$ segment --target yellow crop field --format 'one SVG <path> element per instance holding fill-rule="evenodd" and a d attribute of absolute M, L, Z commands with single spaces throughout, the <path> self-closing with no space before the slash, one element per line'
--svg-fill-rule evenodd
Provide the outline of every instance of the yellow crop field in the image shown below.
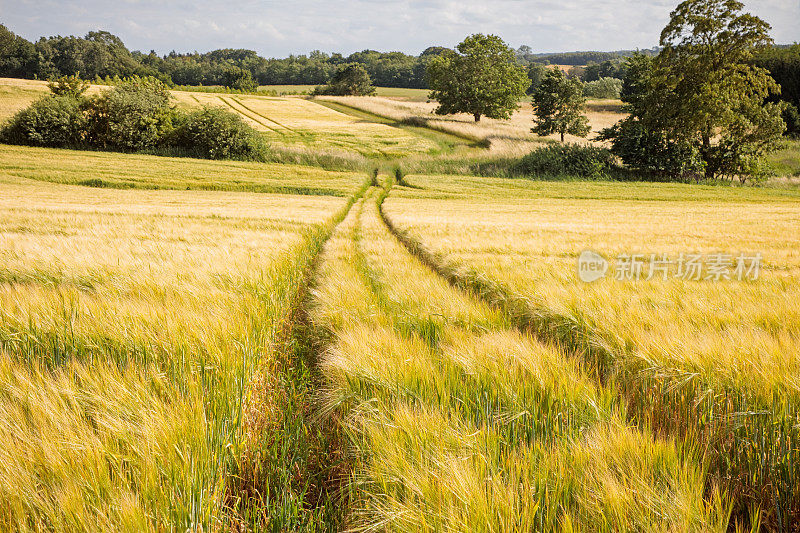
<path fill-rule="evenodd" d="M 353 172 L 335 172 L 307 166 L 233 161 L 212 161 L 198 159 L 57 149 L 20 147 L 0 144 L 0 177 L 10 177 L 94 187 L 149 189 L 191 189 L 215 191 L 278 192 L 347 196 L 363 181 L 363 177 Z"/>
<path fill-rule="evenodd" d="M 681 455 L 674 443 L 628 428 L 620 417 L 624 408 L 610 390 L 599 386 L 554 345 L 547 345 L 515 330 L 498 310 L 451 287 L 403 248 L 380 219 L 378 206 L 383 195 L 373 188 L 354 208 L 326 245 L 311 311 L 312 320 L 330 333 L 332 345 L 320 364 L 328 382 L 323 394 L 323 409 L 344 418 L 354 455 L 352 484 L 359 487 L 351 504 L 357 511 L 350 526 L 364 529 L 473 531 L 488 527 L 497 531 L 572 528 L 630 530 L 683 530 L 687 523 L 706 531 L 724 531 L 728 515 L 719 496 L 705 502 L 703 473 L 689 457 Z"/>
<path fill-rule="evenodd" d="M 521 103 L 520 109 L 514 112 L 510 120 L 497 120 L 483 117 L 477 124 L 471 115 L 461 114 L 442 116 L 435 115 L 433 111 L 437 106 L 436 102 L 410 101 L 380 97 L 346 96 L 347 97 L 322 96 L 315 99 L 337 103 L 398 121 L 413 124 L 424 125 L 429 128 L 474 140 L 488 143 L 492 151 L 506 155 L 518 155 L 527 153 L 546 142 L 551 142 L 557 139 L 557 135 L 541 138 L 531 132 L 534 117 L 531 105 L 526 102 Z M 587 116 L 593 133 L 589 134 L 589 140 L 602 129 L 612 125 L 623 117 L 617 101 L 597 101 L 589 103 Z M 569 142 L 586 143 L 586 139 L 567 135 L 565 139 Z"/>
<path fill-rule="evenodd" d="M 251 10 L 248 21 L 210 17 L 215 41 L 234 27 L 244 43 L 254 31 L 268 37 L 277 51 L 300 39 L 314 52 L 269 59 L 252 50 L 228 47 L 204 52 L 140 53 L 106 30 L 30 42 L 0 23 L 0 70 L 33 80 L 0 78 L 0 533 L 144 532 L 575 533 L 800 533 L 800 142 L 794 102 L 800 46 L 771 45 L 770 25 L 728 0 L 687 0 L 676 7 L 655 48 L 640 51 L 539 53 L 525 43 L 511 49 L 499 35 L 471 34 L 453 49 L 429 45 L 418 55 L 369 49 L 342 56 L 301 26 L 313 13 L 279 17 L 281 6 Z M 384 27 L 362 24 L 379 10 L 359 9 L 359 24 L 347 23 L 348 8 L 325 8 L 332 29 L 348 29 L 344 49 Z M 212 35 L 187 18 L 178 38 Z M 567 65 L 539 66 L 555 59 L 586 64 L 567 78 Z M 310 85 L 257 85 L 328 80 L 315 96 Z M 372 87 L 376 84 L 430 86 L 433 90 Z M 460 26 L 490 11 L 444 21 Z M 128 9 L 134 32 L 142 9 Z M 402 48 L 413 33 L 391 37 Z M 625 99 L 585 99 L 587 93 Z M 81 75 L 109 85 L 86 85 Z M 405 15 L 395 25 L 414 27 Z"/>
<path fill-rule="evenodd" d="M 665 435 L 678 435 L 687 445 L 705 448 L 711 474 L 736 498 L 758 502 L 766 510 L 797 503 L 798 418 L 800 411 L 800 254 L 798 197 L 796 191 L 703 189 L 676 185 L 614 184 L 580 185 L 495 182 L 490 188 L 480 179 L 414 176 L 408 180 L 422 189 L 400 189 L 385 202 L 385 212 L 394 227 L 451 281 L 479 291 L 500 302 L 520 323 L 543 336 L 577 351 L 588 371 L 618 386 L 632 418 Z M 578 257 L 586 249 L 610 261 L 605 277 L 587 284 L 578 277 Z M 678 274 L 690 256 L 702 256 L 698 271 L 682 278 Z M 752 259 L 737 273 L 741 256 L 760 258 L 758 271 L 751 272 Z M 628 269 L 634 256 L 639 258 L 639 271 Z M 661 261 L 658 271 L 648 270 L 654 258 Z"/>
<path fill-rule="evenodd" d="M 250 503 L 229 499 L 255 445 L 272 426 L 253 414 L 289 408 L 262 372 L 281 362 L 276 343 L 301 282 L 309 252 L 347 201 L 338 197 L 174 190 L 160 191 L 101 189 L 34 181 L 4 173 L 0 178 L 0 450 L 0 521 L 3 529 L 28 529 L 27 524 L 44 524 L 59 530 L 146 530 L 212 528 L 238 521 Z M 253 412 L 251 397 L 258 391 L 262 404 Z"/>
<path fill-rule="evenodd" d="M 273 97 L 182 92 L 174 91 L 173 96 L 182 105 L 212 105 L 224 107 L 241 115 L 254 128 L 265 133 L 268 139 L 278 145 L 285 146 L 300 145 L 312 150 L 335 150 L 359 153 L 363 155 L 391 158 L 437 151 L 438 145 L 431 140 L 385 124 L 363 121 L 305 99 L 289 97 Z"/>

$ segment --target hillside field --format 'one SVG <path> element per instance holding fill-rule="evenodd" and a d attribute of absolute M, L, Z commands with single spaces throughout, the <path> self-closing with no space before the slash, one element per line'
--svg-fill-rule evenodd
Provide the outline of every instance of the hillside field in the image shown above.
<path fill-rule="evenodd" d="M 786 530 L 800 519 L 800 198 L 798 141 L 787 141 L 772 158 L 779 170 L 774 180 L 758 187 L 609 181 L 554 181 L 474 176 L 471 163 L 521 155 L 557 140 L 531 135 L 531 109 L 526 103 L 509 121 L 438 115 L 417 90 L 385 90 L 376 97 L 300 97 L 173 91 L 173 103 L 185 109 L 213 104 L 237 113 L 279 153 L 334 154 L 354 162 L 348 171 L 279 159 L 257 162 L 0 145 L 0 530 L 17 531 L 694 531 Z M 0 123 L 47 91 L 44 82 L 1 79 Z M 594 133 L 623 116 L 620 101 L 591 101 L 588 113 Z M 608 262 L 598 280 L 581 281 L 584 251 Z M 427 169 L 464 160 L 461 175 Z"/>

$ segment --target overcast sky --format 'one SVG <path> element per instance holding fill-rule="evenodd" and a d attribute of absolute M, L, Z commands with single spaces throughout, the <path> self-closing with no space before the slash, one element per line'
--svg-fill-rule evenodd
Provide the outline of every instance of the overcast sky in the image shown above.
<path fill-rule="evenodd" d="M 399 50 L 416 55 L 430 45 L 454 46 L 468 34 L 479 32 L 498 34 L 514 48 L 527 43 L 536 52 L 649 48 L 657 44 L 658 36 L 677 0 L 333 0 L 327 1 L 305 0 L 120 0 L 0 0 L 0 22 L 16 33 L 32 40 L 44 35 L 83 35 L 90 30 L 105 29 L 121 37 L 129 48 L 164 53 L 171 51 L 206 51 L 218 48 L 248 48 L 268 57 L 281 57 L 315 50 L 348 53 L 369 48 L 384 51 Z M 746 9 L 772 24 L 774 40 L 780 43 L 800 42 L 800 0 L 745 0 Z"/>

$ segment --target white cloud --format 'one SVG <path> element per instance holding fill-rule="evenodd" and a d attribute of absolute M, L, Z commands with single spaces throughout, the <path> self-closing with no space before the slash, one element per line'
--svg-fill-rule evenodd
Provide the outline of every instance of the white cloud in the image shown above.
<path fill-rule="evenodd" d="M 251 48 L 266 56 L 282 56 L 318 49 L 347 53 L 368 48 L 416 53 L 431 45 L 453 46 L 471 32 L 497 33 L 513 46 L 528 44 L 536 51 L 607 50 L 653 46 L 678 0 L 425 0 L 341 0 L 337 1 L 299 0 L 292 2 L 272 0 L 242 0 L 233 4 L 206 0 L 125 0 L 114 2 L 103 0 L 0 0 L 0 19 L 12 30 L 30 39 L 57 34 L 83 34 L 90 30 L 102 28 L 119 35 L 130 48 L 166 52 L 173 49 L 181 51 L 208 50 L 224 47 Z M 747 9 L 773 25 L 773 35 L 778 42 L 800 41 L 800 0 L 751 0 L 745 2 Z"/>

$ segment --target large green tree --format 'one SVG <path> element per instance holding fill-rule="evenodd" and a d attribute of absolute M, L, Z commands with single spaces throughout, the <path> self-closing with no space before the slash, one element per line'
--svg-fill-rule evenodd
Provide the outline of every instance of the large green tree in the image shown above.
<path fill-rule="evenodd" d="M 754 51 L 772 42 L 769 34 L 770 26 L 758 17 L 742 12 L 743 4 L 736 0 L 686 0 L 677 6 L 660 37 L 661 51 L 655 59 L 647 90 L 639 106 L 642 124 L 649 131 L 662 133 L 671 141 L 694 147 L 702 161 L 702 172 L 706 179 L 739 177 L 742 181 L 762 173 L 761 156 L 786 129 L 781 116 L 782 105 L 764 102 L 766 98 L 779 91 L 779 87 L 764 69 L 752 63 Z"/>
<path fill-rule="evenodd" d="M 558 68 L 553 68 L 548 72 L 532 95 L 532 103 L 535 115 L 533 132 L 542 136 L 558 133 L 563 143 L 565 134 L 570 134 L 582 137 L 586 136 L 590 130 L 588 119 L 585 115 L 585 99 L 580 81 L 575 78 L 569 78 Z"/>
<path fill-rule="evenodd" d="M 476 122 L 483 116 L 498 119 L 508 119 L 519 106 L 519 102 L 524 96 L 530 82 L 525 69 L 517 64 L 514 50 L 508 47 L 500 37 L 493 35 L 476 34 L 468 37 L 453 50 L 446 50 L 431 60 L 427 68 L 428 84 L 431 89 L 430 98 L 437 101 L 439 105 L 435 112 L 440 115 L 460 113 L 472 114 Z"/>
<path fill-rule="evenodd" d="M 371 79 L 365 68 L 359 64 L 353 63 L 339 67 L 328 85 L 315 88 L 315 94 L 334 95 L 351 95 L 358 96 L 373 95 L 376 90 L 372 84 Z"/>

